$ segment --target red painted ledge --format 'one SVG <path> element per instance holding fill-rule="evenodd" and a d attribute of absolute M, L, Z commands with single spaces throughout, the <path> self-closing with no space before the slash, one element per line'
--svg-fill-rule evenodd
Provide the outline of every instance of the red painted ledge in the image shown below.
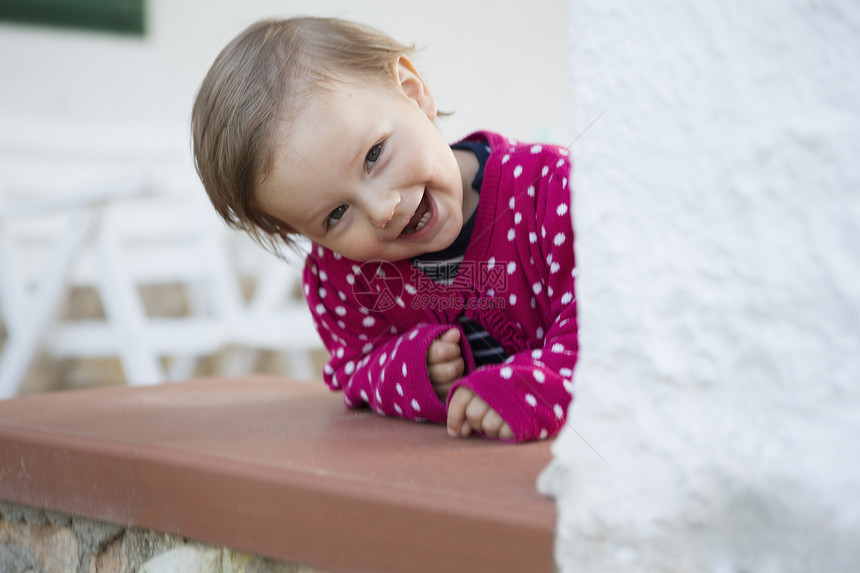
<path fill-rule="evenodd" d="M 341 395 L 329 393 L 323 385 L 270 377 L 250 377 L 238 379 L 207 379 L 147 388 L 110 388 L 22 397 L 0 403 L 0 499 L 7 501 L 178 535 L 271 557 L 337 571 L 416 572 L 492 571 L 496 572 L 553 571 L 554 504 L 536 492 L 536 476 L 552 459 L 548 442 L 512 446 L 478 439 L 453 440 L 441 426 L 385 419 L 369 412 L 344 409 Z"/>

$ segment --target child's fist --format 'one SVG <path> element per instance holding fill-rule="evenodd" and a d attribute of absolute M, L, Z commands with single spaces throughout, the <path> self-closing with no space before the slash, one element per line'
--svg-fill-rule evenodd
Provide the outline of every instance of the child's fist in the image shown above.
<path fill-rule="evenodd" d="M 447 423 L 448 433 L 453 437 L 460 436 L 464 437 L 468 436 L 474 431 L 482 432 L 488 437 L 509 440 L 514 438 L 514 434 L 509 426 L 496 411 L 491 408 L 485 401 L 470 390 L 464 387 L 459 387 L 454 393 L 449 403 Z"/>
<path fill-rule="evenodd" d="M 447 399 L 448 393 L 454 382 L 461 377 L 465 369 L 465 363 L 461 354 L 459 343 L 460 339 L 460 331 L 452 328 L 433 341 L 428 350 L 427 359 L 427 365 L 430 381 L 436 394 L 443 402 Z"/>

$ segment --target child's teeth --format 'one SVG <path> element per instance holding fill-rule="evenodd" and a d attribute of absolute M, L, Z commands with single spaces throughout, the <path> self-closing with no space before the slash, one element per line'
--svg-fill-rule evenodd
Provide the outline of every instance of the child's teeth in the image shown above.
<path fill-rule="evenodd" d="M 430 216 L 430 212 L 428 211 L 423 215 L 418 223 L 415 228 L 415 231 L 420 230 L 429 220 Z"/>

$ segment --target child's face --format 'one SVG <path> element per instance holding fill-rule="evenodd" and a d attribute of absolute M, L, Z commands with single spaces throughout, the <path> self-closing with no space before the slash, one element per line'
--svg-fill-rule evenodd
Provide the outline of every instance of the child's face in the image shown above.
<path fill-rule="evenodd" d="M 435 104 L 423 81 L 404 57 L 396 67 L 396 84 L 350 82 L 319 90 L 276 141 L 276 152 L 272 172 L 257 189 L 254 202 L 261 209 L 310 239 L 348 258 L 359 261 L 378 260 L 400 260 L 443 249 L 451 244 L 461 230 L 463 219 L 463 186 L 458 164 L 450 148 L 432 122 L 436 114 Z"/>

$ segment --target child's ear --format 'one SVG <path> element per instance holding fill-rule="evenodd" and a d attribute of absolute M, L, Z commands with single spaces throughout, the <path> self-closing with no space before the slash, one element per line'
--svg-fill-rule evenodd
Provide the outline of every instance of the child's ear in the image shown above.
<path fill-rule="evenodd" d="M 428 86 L 419 73 L 410 59 L 406 56 L 400 56 L 393 67 L 393 71 L 394 77 L 403 91 L 408 97 L 416 102 L 421 110 L 432 120 L 437 116 L 437 110 L 435 99 L 430 91 Z"/>

